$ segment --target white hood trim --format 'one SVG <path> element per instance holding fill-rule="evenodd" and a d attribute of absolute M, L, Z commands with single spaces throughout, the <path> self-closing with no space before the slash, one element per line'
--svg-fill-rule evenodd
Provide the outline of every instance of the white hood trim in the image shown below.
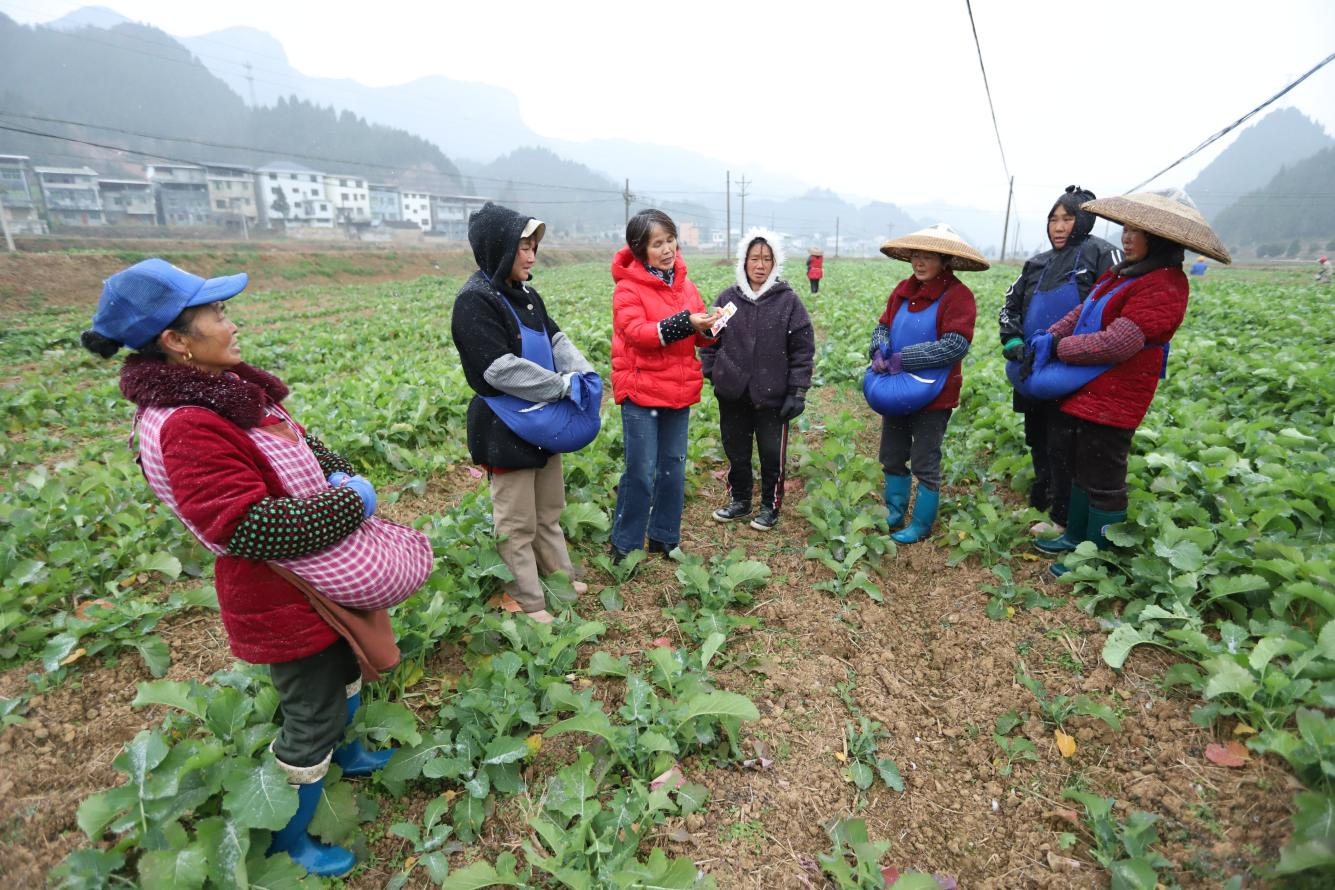
<path fill-rule="evenodd" d="M 754 302 L 764 296 L 780 278 L 786 257 L 782 237 L 777 232 L 761 227 L 749 228 L 738 242 L 736 268 L 736 282 L 744 297 Z M 756 238 L 763 238 L 770 247 L 775 257 L 775 265 L 768 278 L 757 292 L 753 292 L 745 270 L 746 247 Z"/>

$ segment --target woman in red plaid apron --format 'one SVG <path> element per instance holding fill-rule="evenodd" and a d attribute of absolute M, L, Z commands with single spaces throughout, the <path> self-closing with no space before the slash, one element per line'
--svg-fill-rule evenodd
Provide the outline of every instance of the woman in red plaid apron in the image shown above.
<path fill-rule="evenodd" d="M 366 646 L 350 627 L 374 617 L 387 629 L 382 607 L 405 598 L 424 582 L 433 562 L 429 543 L 418 532 L 374 518 L 375 488 L 345 461 L 298 425 L 281 405 L 289 390 L 277 377 L 241 362 L 235 326 L 226 316 L 224 302 L 245 289 L 246 274 L 206 280 L 152 258 L 107 278 L 91 328 L 81 336 L 85 347 L 107 358 L 123 346 L 134 350 L 119 374 L 122 393 L 135 404 L 140 463 L 152 490 L 216 557 L 215 578 L 221 615 L 233 654 L 252 663 L 269 664 L 282 715 L 282 726 L 270 749 L 298 788 L 299 808 L 289 824 L 274 834 L 270 854 L 284 852 L 314 875 L 342 875 L 356 864 L 352 851 L 315 842 L 308 833 L 330 761 L 339 763 L 345 775 L 366 775 L 386 765 L 393 751 L 367 751 L 358 739 L 339 745 L 359 705 L 362 676 L 375 679 L 375 667 L 366 668 Z M 336 620 L 346 637 L 323 616 Z"/>

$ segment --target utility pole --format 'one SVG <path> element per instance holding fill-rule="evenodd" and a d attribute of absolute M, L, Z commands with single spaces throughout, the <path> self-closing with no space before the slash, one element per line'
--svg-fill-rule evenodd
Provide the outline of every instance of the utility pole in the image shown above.
<path fill-rule="evenodd" d="M 8 252 L 12 253 L 16 252 L 16 250 L 9 227 L 3 202 L 3 190 L 0 188 L 0 230 L 3 230 L 3 234 L 6 246 Z"/>
<path fill-rule="evenodd" d="M 630 204 L 634 196 L 629 189 L 629 181 L 626 177 L 624 189 L 622 195 L 624 202 L 625 209 L 624 218 L 624 223 L 628 226 Z"/>
<path fill-rule="evenodd" d="M 1013 175 L 1009 179 L 1007 205 L 1003 230 L 1003 237 L 1002 241 L 1000 261 L 1004 263 L 1006 258 L 1007 238 L 1009 226 L 1009 221 L 1012 203 L 1013 189 Z"/>
<path fill-rule="evenodd" d="M 725 256 L 731 256 L 731 242 L 730 238 L 731 232 L 730 222 L 731 218 L 731 196 L 730 171 L 725 171 L 725 199 L 726 205 L 725 228 Z"/>
<path fill-rule="evenodd" d="M 838 258 L 839 254 L 840 228 L 840 221 L 839 217 L 836 217 L 836 227 L 835 250 L 835 258 Z"/>
<path fill-rule="evenodd" d="M 244 64 L 249 87 L 249 91 L 252 108 L 258 107 L 255 94 L 253 72 L 251 63 L 248 59 Z"/>
<path fill-rule="evenodd" d="M 741 212 L 739 230 L 744 236 L 745 230 L 745 201 L 747 194 L 747 186 L 753 183 L 748 183 L 743 173 L 739 180 L 739 192 Z"/>

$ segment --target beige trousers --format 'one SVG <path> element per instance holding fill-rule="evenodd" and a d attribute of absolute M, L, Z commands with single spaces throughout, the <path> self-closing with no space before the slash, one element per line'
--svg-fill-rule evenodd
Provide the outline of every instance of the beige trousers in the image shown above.
<path fill-rule="evenodd" d="M 505 588 L 527 613 L 544 609 L 545 603 L 540 577 L 559 571 L 571 574 L 573 569 L 563 532 L 559 520 L 565 504 L 564 480 L 560 455 L 551 455 L 543 468 L 514 470 L 492 475 L 490 485 L 498 553 L 515 577 Z"/>

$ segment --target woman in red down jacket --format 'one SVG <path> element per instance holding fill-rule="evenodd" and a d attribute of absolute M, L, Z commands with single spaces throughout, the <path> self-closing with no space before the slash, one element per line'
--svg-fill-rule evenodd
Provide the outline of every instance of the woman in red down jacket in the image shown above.
<path fill-rule="evenodd" d="M 619 483 L 611 543 L 612 560 L 618 564 L 632 551 L 644 549 L 647 532 L 649 552 L 669 553 L 679 544 L 690 406 L 699 401 L 704 378 L 695 348 L 714 342 L 709 331 L 719 312 L 707 313 L 696 286 L 688 279 L 686 266 L 678 250 L 676 224 L 660 210 L 643 210 L 630 219 L 626 231 L 627 244 L 613 258 L 611 270 L 615 286 L 613 304 L 612 378 L 615 402 L 621 405 L 625 467 Z"/>
<path fill-rule="evenodd" d="M 1128 500 L 1126 474 L 1132 437 L 1149 409 L 1161 377 L 1166 376 L 1170 341 L 1184 320 L 1190 289 L 1183 267 L 1186 247 L 1226 263 L 1231 262 L 1226 249 L 1183 191 L 1171 189 L 1096 200 L 1082 205 L 1082 210 L 1123 224 L 1122 245 L 1125 257 L 1102 276 L 1084 302 L 1050 327 L 1056 357 L 1066 365 L 1110 367 L 1061 402 L 1060 417 L 1052 431 L 1054 452 L 1069 455 L 1073 479 L 1067 528 L 1061 537 L 1035 541 L 1040 550 L 1057 555 L 1072 550 L 1087 539 L 1102 549 L 1110 545 L 1105 534 L 1106 526 L 1126 520 Z M 1049 569 L 1057 577 L 1068 570 L 1058 562 Z"/>

